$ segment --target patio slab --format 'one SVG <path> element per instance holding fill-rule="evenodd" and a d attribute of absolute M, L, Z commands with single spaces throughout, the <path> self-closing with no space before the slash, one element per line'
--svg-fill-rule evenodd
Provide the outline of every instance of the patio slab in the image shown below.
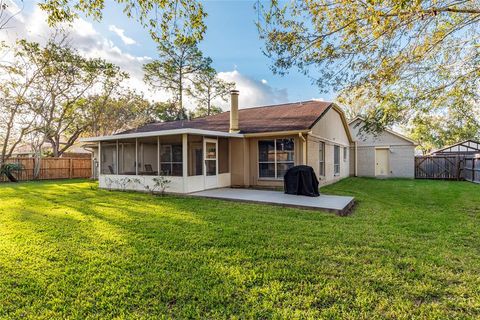
<path fill-rule="evenodd" d="M 299 196 L 286 194 L 280 191 L 261 190 L 233 188 L 220 188 L 191 193 L 190 196 L 218 199 L 269 204 L 315 210 L 324 210 L 334 212 L 339 215 L 349 215 L 354 204 L 354 198 L 349 196 L 344 196 L 326 195 L 322 194 L 318 197 Z"/>

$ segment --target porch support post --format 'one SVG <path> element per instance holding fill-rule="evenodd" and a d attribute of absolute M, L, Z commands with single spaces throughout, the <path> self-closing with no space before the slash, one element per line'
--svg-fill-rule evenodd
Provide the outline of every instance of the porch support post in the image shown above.
<path fill-rule="evenodd" d="M 160 168 L 160 136 L 157 136 L 157 175 L 160 176 L 160 171 L 161 173 Z"/>
<path fill-rule="evenodd" d="M 119 173 L 119 142 L 120 141 L 116 140 L 116 166 L 115 164 L 116 170 L 116 175 L 120 174 Z"/>
<path fill-rule="evenodd" d="M 138 138 L 136 138 L 135 141 L 135 175 L 138 175 Z"/>
<path fill-rule="evenodd" d="M 186 134 L 182 134 L 182 167 L 183 171 L 182 175 L 183 179 L 183 189 L 184 193 L 187 193 L 187 189 L 188 169 L 188 135 Z"/>
<path fill-rule="evenodd" d="M 98 144 L 98 176 L 100 176 L 102 172 L 101 167 L 102 169 L 102 154 L 101 145 L 101 141 L 99 141 Z"/>

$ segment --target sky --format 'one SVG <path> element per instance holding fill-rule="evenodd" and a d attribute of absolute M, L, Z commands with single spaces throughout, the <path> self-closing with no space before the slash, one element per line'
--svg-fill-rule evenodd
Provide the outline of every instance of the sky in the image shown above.
<path fill-rule="evenodd" d="M 207 30 L 204 41 L 199 45 L 205 55 L 213 58 L 213 65 L 222 79 L 235 82 L 240 92 L 240 108 L 313 99 L 331 100 L 333 95 L 320 93 L 317 87 L 304 75 L 294 71 L 284 76 L 274 75 L 270 69 L 271 61 L 262 53 L 263 41 L 259 39 L 255 23 L 257 16 L 254 6 L 254 1 L 241 0 L 239 1 L 204 1 L 204 8 L 208 15 L 206 19 Z M 154 91 L 143 83 L 142 65 L 156 58 L 156 47 L 147 32 L 134 20 L 127 18 L 122 12 L 120 7 L 113 0 L 107 0 L 102 20 L 98 22 L 84 16 L 79 18 L 69 29 L 71 45 L 78 49 L 80 53 L 88 57 L 100 57 L 118 65 L 130 74 L 129 86 L 144 93 L 147 98 L 162 101 L 168 99 L 169 93 Z M 46 16 L 37 6 L 37 1 L 18 1 L 11 0 L 10 12 L 20 12 L 10 22 L 7 29 L 0 31 L 0 39 L 11 43 L 16 39 L 21 38 L 42 43 L 46 41 L 52 31 L 46 23 Z M 190 109 L 195 106 L 190 102 Z"/>

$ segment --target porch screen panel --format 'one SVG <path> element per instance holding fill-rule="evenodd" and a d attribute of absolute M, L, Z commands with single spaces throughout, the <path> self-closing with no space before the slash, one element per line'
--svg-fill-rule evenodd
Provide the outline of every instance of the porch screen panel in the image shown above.
<path fill-rule="evenodd" d="M 145 142 L 139 141 L 138 150 L 138 163 L 139 161 L 138 167 L 138 171 L 139 175 L 157 175 L 158 171 L 157 150 L 157 141 L 147 141 Z"/>
<path fill-rule="evenodd" d="M 136 175 L 135 160 L 135 154 L 136 150 L 135 146 L 135 142 L 119 142 L 119 164 L 120 162 L 119 170 L 119 174 L 126 175 Z"/>
<path fill-rule="evenodd" d="M 219 174 L 226 173 L 230 172 L 229 171 L 229 142 L 227 138 L 219 138 L 218 141 L 218 163 L 219 169 L 218 167 Z"/>
<path fill-rule="evenodd" d="M 188 176 L 198 176 L 203 175 L 203 136 L 198 136 L 188 135 Z"/>
<path fill-rule="evenodd" d="M 101 145 L 101 173 L 104 174 L 116 174 L 117 166 L 117 154 L 116 143 L 106 143 L 102 142 Z"/>
<path fill-rule="evenodd" d="M 160 159 L 161 163 L 160 168 L 160 174 L 166 176 L 182 176 L 183 172 L 182 163 L 182 144 L 161 144 L 160 153 Z"/>

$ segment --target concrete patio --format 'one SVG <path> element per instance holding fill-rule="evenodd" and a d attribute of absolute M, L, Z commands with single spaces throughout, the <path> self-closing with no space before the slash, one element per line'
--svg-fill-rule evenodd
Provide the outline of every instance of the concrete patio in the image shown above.
<path fill-rule="evenodd" d="M 268 204 L 307 209 L 314 210 L 323 210 L 333 212 L 339 215 L 348 215 L 350 212 L 354 204 L 354 198 L 349 196 L 344 196 L 326 195 L 322 194 L 318 197 L 312 197 L 291 195 L 278 191 L 231 188 L 220 188 L 191 193 L 191 196 L 226 200 Z"/>

